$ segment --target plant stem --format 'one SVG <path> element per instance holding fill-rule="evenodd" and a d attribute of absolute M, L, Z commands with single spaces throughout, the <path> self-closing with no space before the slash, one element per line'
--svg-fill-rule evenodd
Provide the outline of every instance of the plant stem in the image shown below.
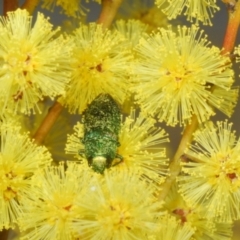
<path fill-rule="evenodd" d="M 9 230 L 4 229 L 4 231 L 3 229 L 0 233 L 0 239 L 3 240 L 7 240 L 8 238 L 8 236 Z"/>
<path fill-rule="evenodd" d="M 102 24 L 103 28 L 108 28 L 111 24 L 114 19 L 117 12 L 122 2 L 122 0 L 102 0 L 102 9 L 98 21 L 97 19 L 97 23 Z"/>
<path fill-rule="evenodd" d="M 32 15 L 34 11 L 38 4 L 39 4 L 40 0 L 26 0 L 22 6 L 20 7 L 23 9 L 25 9 Z"/>
<path fill-rule="evenodd" d="M 11 11 L 15 11 L 18 7 L 18 0 L 4 0 L 3 3 L 3 15 L 6 16 L 7 14 L 7 12 Z"/>
<path fill-rule="evenodd" d="M 63 107 L 60 103 L 56 102 L 54 104 L 49 110 L 47 115 L 41 124 L 37 131 L 33 137 L 35 139 L 35 143 L 40 144 L 38 145 L 42 144 L 45 138 L 52 127 L 60 114 L 62 112 L 63 108 Z"/>
<path fill-rule="evenodd" d="M 187 125 L 183 133 L 180 143 L 176 152 L 171 162 L 169 167 L 170 171 L 170 175 L 168 176 L 166 180 L 160 187 L 162 190 L 158 196 L 160 201 L 164 200 L 168 193 L 172 185 L 175 180 L 176 176 L 180 173 L 181 168 L 180 163 L 182 154 L 183 155 L 186 148 L 191 141 L 193 136 L 194 131 L 197 129 L 198 125 L 197 117 L 194 115 L 192 118 L 191 124 Z"/>
<path fill-rule="evenodd" d="M 227 53 L 231 53 L 235 45 L 236 37 L 237 35 L 240 22 L 240 1 L 225 1 L 227 5 L 228 9 L 228 23 L 224 39 L 223 44 L 223 54 Z"/>

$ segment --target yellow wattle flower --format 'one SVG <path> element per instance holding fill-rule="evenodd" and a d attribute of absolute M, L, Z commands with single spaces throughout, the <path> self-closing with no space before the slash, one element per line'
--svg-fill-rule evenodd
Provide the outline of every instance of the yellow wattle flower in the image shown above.
<path fill-rule="evenodd" d="M 139 180 L 139 176 L 127 171 L 123 172 L 119 171 L 112 171 L 110 172 L 106 170 L 104 175 L 97 176 L 95 175 L 89 183 L 87 191 L 78 198 L 77 202 L 78 208 L 77 206 L 78 217 L 73 220 L 73 228 L 79 235 L 81 239 L 101 240 L 110 239 L 119 240 L 142 239 L 147 239 L 147 236 L 156 233 L 158 226 L 156 219 L 164 214 L 159 211 L 161 205 L 157 199 L 153 195 L 155 188 L 143 181 Z"/>
<path fill-rule="evenodd" d="M 173 217 L 169 215 L 167 215 L 162 218 L 162 219 L 159 220 L 159 230 L 156 235 L 149 239 L 159 240 L 163 240 L 161 239 L 168 240 L 188 240 L 195 239 L 191 237 L 193 237 L 194 231 L 188 224 L 184 224 L 184 225 Z"/>
<path fill-rule="evenodd" d="M 115 29 L 125 37 L 127 42 L 129 43 L 129 47 L 133 50 L 138 43 L 142 36 L 146 31 L 147 29 L 147 25 L 142 23 L 141 21 L 131 19 L 127 21 L 122 20 L 118 20 L 114 25 L 114 29 Z"/>
<path fill-rule="evenodd" d="M 211 239 L 226 240 L 230 240 L 233 234 L 232 230 L 233 224 L 231 223 L 220 223 L 216 221 L 212 218 L 206 218 L 205 213 L 205 209 L 204 205 L 192 206 L 191 204 L 187 204 L 184 200 L 179 192 L 179 187 L 178 189 L 177 183 L 174 183 L 171 188 L 165 200 L 165 204 L 162 208 L 167 210 L 169 215 L 173 216 L 182 226 L 188 225 L 188 227 L 193 234 L 192 235 L 193 239 L 202 240 Z"/>
<path fill-rule="evenodd" d="M 103 30 L 102 26 L 91 22 L 88 26 L 82 25 L 76 30 L 72 39 L 74 43 L 73 54 L 71 58 L 71 66 L 73 70 L 72 77 L 66 91 L 67 91 L 66 95 L 59 101 L 68 108 L 71 113 L 82 113 L 91 102 L 101 93 L 109 93 L 120 105 L 125 99 L 129 90 L 129 85 L 130 81 L 129 77 L 131 68 L 131 54 L 123 37 L 118 32 L 111 32 L 108 30 Z"/>
<path fill-rule="evenodd" d="M 22 214 L 19 220 L 21 233 L 21 239 L 40 239 L 51 240 L 55 239 L 60 240 L 76 240 L 76 234 L 72 227 L 74 219 L 79 217 L 76 211 L 76 199 L 82 196 L 84 190 L 92 176 L 83 165 L 79 165 L 75 163 L 69 163 L 65 164 L 62 162 L 59 166 L 55 167 L 53 166 L 42 169 L 34 179 L 35 184 L 31 190 L 31 198 L 24 202 L 22 209 Z"/>
<path fill-rule="evenodd" d="M 35 24 L 32 27 L 32 18 L 27 11 L 18 9 L 14 12 L 9 12 L 7 17 L 0 17 L 0 58 L 2 65 L 0 72 L 0 82 L 1 86 L 0 91 L 0 111 L 10 110 L 15 113 L 19 112 L 27 114 L 33 113 L 37 110 L 40 111 L 38 107 L 38 101 L 43 99 L 43 97 L 48 96 L 51 98 L 65 93 L 65 87 L 70 78 L 69 59 L 70 58 L 71 44 L 66 42 L 62 37 L 55 38 L 56 34 L 59 30 L 52 30 L 52 26 L 42 13 L 38 13 Z"/>
<path fill-rule="evenodd" d="M 232 125 L 226 121 L 224 122 L 217 122 L 217 127 L 210 123 L 203 128 L 196 132 L 194 137 L 195 143 L 192 144 L 186 152 L 189 159 L 188 162 L 183 163 L 183 168 L 182 170 L 185 174 L 178 177 L 179 185 L 180 190 L 186 202 L 194 207 L 201 203 L 208 210 L 204 212 L 204 217 L 209 218 L 215 218 L 216 221 L 221 222 L 230 223 L 234 220 L 240 219 L 239 198 L 240 200 L 240 159 L 239 155 L 240 147 L 240 140 L 236 140 L 235 132 L 231 130 Z"/>
<path fill-rule="evenodd" d="M 42 7 L 47 9 L 49 10 L 53 10 L 55 6 L 59 6 L 64 14 L 70 17 L 78 18 L 86 15 L 87 9 L 81 5 L 81 0 L 43 0 Z"/>
<path fill-rule="evenodd" d="M 84 145 L 82 142 L 82 141 L 84 134 L 84 125 L 79 122 L 77 122 L 75 126 L 74 124 L 73 131 L 74 131 L 73 134 L 68 134 L 67 137 L 67 141 L 65 149 L 66 153 L 69 154 L 74 155 L 74 159 L 75 158 L 81 161 L 86 161 L 87 163 L 87 159 L 84 156 Z M 82 154 L 79 154 L 80 153 Z"/>
<path fill-rule="evenodd" d="M 118 149 L 118 153 L 123 157 L 123 161 L 115 166 L 114 167 L 124 172 L 128 170 L 137 172 L 146 180 L 150 180 L 150 182 L 158 183 L 159 184 L 163 182 L 165 178 L 168 173 L 168 169 L 169 159 L 166 158 L 166 150 L 163 146 L 164 143 L 169 142 L 168 135 L 163 129 L 154 126 L 155 120 L 151 118 L 145 118 L 140 112 L 139 116 L 136 116 L 136 112 L 132 109 L 130 116 L 126 117 L 122 124 L 119 136 L 120 145 Z"/>
<path fill-rule="evenodd" d="M 179 1 L 171 0 L 155 0 L 155 4 L 160 8 L 164 8 L 163 9 L 162 11 L 166 14 L 169 19 L 173 19 L 177 17 L 178 15 L 182 14 L 187 15 L 187 19 L 191 21 L 195 18 L 196 23 L 201 22 L 202 22 L 207 25 L 212 25 L 211 20 L 214 14 L 219 8 L 216 4 L 216 0 L 177 0 Z"/>
<path fill-rule="evenodd" d="M 168 20 L 165 14 L 155 5 L 154 4 L 154 0 L 143 0 L 145 1 L 139 0 L 130 1 L 128 0 L 123 0 L 122 4 L 120 7 L 119 12 L 117 16 L 117 19 L 121 19 L 128 20 L 130 19 L 139 21 L 146 26 L 146 31 L 149 33 L 155 30 L 160 27 L 164 28 L 168 26 Z"/>
<path fill-rule="evenodd" d="M 26 200 L 30 198 L 33 193 L 31 190 L 31 186 L 33 183 L 32 177 L 37 173 L 40 168 L 50 164 L 52 160 L 50 154 L 44 146 L 36 146 L 27 134 L 22 134 L 19 127 L 14 122 L 8 121 L 8 123 L 3 123 L 0 127 L 1 142 L 0 161 L 0 209 L 1 213 L 0 218 L 0 229 L 6 228 L 6 229 L 15 227 L 22 212 L 22 205 Z"/>
<path fill-rule="evenodd" d="M 178 34 L 174 33 L 170 27 L 168 30 L 162 29 L 146 38 L 142 39 L 136 49 L 138 58 L 135 67 L 135 84 L 132 90 L 136 92 L 136 98 L 143 112 L 148 115 L 156 116 L 160 121 L 164 121 L 169 125 L 175 126 L 176 124 L 185 125 L 189 123 L 193 115 L 196 115 L 199 122 L 201 123 L 207 120 L 211 116 L 215 114 L 215 107 L 230 117 L 237 102 L 238 89 L 232 87 L 234 80 L 234 75 L 229 58 L 221 54 L 221 50 L 214 46 L 210 47 L 208 42 L 202 31 L 200 32 L 197 26 L 188 27 L 178 27 Z"/>

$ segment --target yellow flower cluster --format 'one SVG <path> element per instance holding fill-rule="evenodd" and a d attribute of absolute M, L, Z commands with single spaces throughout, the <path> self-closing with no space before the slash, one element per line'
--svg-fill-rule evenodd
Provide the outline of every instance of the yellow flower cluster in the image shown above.
<path fill-rule="evenodd" d="M 163 19 L 162 24 L 166 25 L 166 20 L 155 7 L 142 9 L 143 14 L 134 16 L 157 30 L 149 34 L 145 33 L 150 29 L 138 20 L 117 21 L 114 29 L 108 30 L 97 24 L 80 25 L 72 34 L 60 35 L 59 28 L 55 30 L 43 14 L 39 13 L 33 25 L 32 18 L 25 9 L 7 13 L 7 17 L 0 17 L 0 60 L 2 64 L 0 71 L 0 118 L 8 120 L 0 123 L 0 230 L 19 226 L 21 231 L 21 239 L 70 240 L 84 239 L 89 240 L 132 240 L 136 239 L 157 240 L 230 240 L 232 233 L 232 221 L 240 219 L 240 140 L 236 140 L 235 133 L 231 131 L 232 125 L 227 122 L 218 122 L 216 126 L 206 122 L 218 109 L 230 117 L 237 102 L 238 88 L 232 87 L 234 79 L 231 60 L 218 48 L 213 46 L 195 24 L 191 27 L 178 27 L 176 32 L 171 27 L 156 29 L 158 19 Z M 110 95 L 117 105 L 127 104 L 131 108 L 129 116 L 122 115 L 122 121 L 120 126 L 120 113 L 110 113 L 96 105 L 93 111 L 108 112 L 112 127 L 118 130 L 105 133 L 105 129 L 92 124 L 89 140 L 98 146 L 84 144 L 85 126 L 78 122 L 74 127 L 74 133 L 68 136 L 66 147 L 67 154 L 72 154 L 77 161 L 65 161 L 56 166 L 51 166 L 52 158 L 46 147 L 36 145 L 8 116 L 21 113 L 29 114 L 41 111 L 40 101 L 58 97 L 59 102 L 71 113 L 82 114 L 93 100 L 102 93 Z M 169 162 L 164 144 L 169 141 L 167 133 L 157 125 L 160 121 L 172 126 L 190 124 L 194 115 L 201 126 L 194 136 L 195 142 L 189 146 L 182 158 L 182 169 L 163 204 L 158 198 L 166 177 L 174 177 L 169 170 Z M 210 25 L 210 17 L 218 9 L 214 0 L 199 1 L 201 0 L 156 0 L 156 5 L 162 8 L 169 18 L 174 18 L 183 11 L 190 20 L 194 19 Z M 97 157 L 101 158 L 102 151 L 96 151 L 106 140 L 114 145 L 110 168 L 101 174 L 94 172 L 85 155 L 85 150 L 89 147 L 98 153 Z M 52 0 L 43 0 L 43 7 L 51 9 L 56 6 L 60 6 L 65 14 L 75 17 L 85 14 L 80 1 Z M 60 121 L 52 146 L 54 150 L 58 148 L 66 121 Z M 140 110 L 132 110 L 132 104 L 138 104 Z M 113 119 L 119 119 L 116 127 Z M 140 0 L 130 4 L 140 4 Z M 240 50 L 236 48 L 235 53 L 239 54 Z M 99 134 L 103 141 L 98 141 Z M 96 129 L 98 134 L 92 134 Z M 103 147 L 110 148 L 111 144 Z"/>
<path fill-rule="evenodd" d="M 162 10 L 157 7 L 158 6 L 154 4 L 154 0 L 143 0 L 145 1 L 139 0 L 130 1 L 128 0 L 123 0 L 122 4 L 120 7 L 119 12 L 117 16 L 117 19 L 132 20 L 138 21 L 145 25 L 146 27 L 146 31 L 149 33 L 155 30 L 160 27 L 167 27 L 168 23 L 168 20 L 166 16 L 162 11 Z"/>
<path fill-rule="evenodd" d="M 133 19 L 128 21 L 120 20 L 116 21 L 115 25 L 114 23 L 114 28 L 123 35 L 130 44 L 129 44 L 131 49 L 134 49 L 135 47 L 139 42 L 139 41 L 147 29 L 147 25 L 138 20 L 133 20 Z"/>
<path fill-rule="evenodd" d="M 1 142 L 0 157 L 0 209 L 1 213 L 0 218 L 0 229 L 7 228 L 15 228 L 15 227 L 22 212 L 22 204 L 30 198 L 32 193 L 30 189 L 33 183 L 32 179 L 39 169 L 49 164 L 52 160 L 50 154 L 44 146 L 36 146 L 27 134 L 22 134 L 19 127 L 13 122 L 1 124 L 0 129 Z"/>
<path fill-rule="evenodd" d="M 236 140 L 235 133 L 231 131 L 232 125 L 225 121 L 226 122 L 218 122 L 216 127 L 215 125 L 209 123 L 195 134 L 195 144 L 192 144 L 186 152 L 189 159 L 189 161 L 183 163 L 183 175 L 178 178 L 181 193 L 188 204 L 194 207 L 203 206 L 208 209 L 202 215 L 207 218 L 214 218 L 220 222 L 232 222 L 233 220 L 240 219 L 239 198 L 240 200 L 240 182 L 239 178 L 240 174 L 240 141 Z"/>
<path fill-rule="evenodd" d="M 90 102 L 91 103 L 100 93 L 108 93 L 121 104 L 124 101 L 128 92 L 128 86 L 130 82 L 129 78 L 131 67 L 130 61 L 131 55 L 124 38 L 118 32 L 111 32 L 108 30 L 104 31 L 101 25 L 93 24 L 83 25 L 75 31 L 72 41 L 74 42 L 73 55 L 71 59 L 72 77 L 67 89 L 66 96 L 60 100 L 63 105 L 67 106 L 70 112 L 75 113 L 82 113 Z"/>
<path fill-rule="evenodd" d="M 139 179 L 138 175 L 128 172 L 109 171 L 111 172 L 106 172 L 102 179 L 98 177 L 94 177 L 90 183 L 88 189 L 77 201 L 78 209 L 77 209 L 79 218 L 73 222 L 73 227 L 79 234 L 84 239 L 100 240 L 109 239 L 123 240 L 128 239 L 145 239 L 148 235 L 153 234 L 157 231 L 158 227 L 157 220 L 162 214 L 159 210 L 161 205 L 153 195 L 154 190 L 155 189 Z M 143 188 L 144 190 L 144 194 L 142 194 Z"/>
<path fill-rule="evenodd" d="M 188 20 L 192 21 L 194 17 L 198 23 L 200 21 L 206 24 L 212 25 L 211 24 L 211 20 L 210 20 L 213 15 L 219 8 L 216 4 L 216 0 L 177 0 L 179 1 L 171 0 L 155 0 L 156 5 L 159 7 L 163 7 L 163 11 L 168 17 L 170 19 L 176 18 L 178 15 L 182 14 L 187 15 L 188 19 Z"/>
<path fill-rule="evenodd" d="M 221 55 L 221 51 L 216 47 L 211 47 L 205 36 L 199 30 L 195 25 L 190 28 L 184 27 L 178 27 L 178 36 L 170 29 L 166 30 L 162 29 L 146 38 L 142 38 L 136 49 L 138 57 L 135 67 L 135 84 L 133 88 L 137 95 L 137 102 L 140 104 L 142 111 L 149 115 L 157 116 L 160 121 L 164 121 L 169 125 L 173 126 L 179 123 L 185 125 L 190 122 L 193 115 L 196 115 L 200 123 L 206 121 L 210 116 L 215 114 L 215 107 L 230 117 L 237 102 L 238 89 L 232 88 L 234 73 L 232 69 L 230 60 L 225 56 Z"/>
<path fill-rule="evenodd" d="M 105 173 L 105 175 L 99 175 L 93 172 L 85 165 L 80 165 L 73 163 L 69 163 L 65 172 L 63 163 L 57 167 L 48 167 L 41 171 L 34 179 L 39 184 L 31 190 L 31 198 L 25 202 L 22 209 L 24 213 L 19 220 L 21 229 L 26 231 L 22 234 L 22 239 L 39 239 L 43 238 L 47 240 L 57 239 L 62 240 L 87 239 L 114 239 L 118 240 L 133 239 L 144 239 L 148 234 L 152 234 L 157 231 L 158 227 L 156 219 L 163 214 L 157 210 L 162 206 L 153 195 L 154 189 L 139 179 L 138 175 L 132 174 L 128 172 L 121 172 L 113 171 Z M 144 194 L 141 193 L 144 188 Z"/>
<path fill-rule="evenodd" d="M 32 26 L 32 18 L 27 11 L 18 9 L 17 11 L 8 13 L 8 18 L 0 17 L 0 59 L 1 63 L 0 78 L 0 114 L 7 110 L 15 113 L 19 112 L 29 114 L 39 109 L 37 104 L 39 100 L 42 100 L 44 96 L 48 96 L 52 98 L 65 92 L 65 87 L 70 78 L 69 60 L 71 47 L 62 37 L 56 38 L 56 34 L 59 30 L 52 30 L 52 26 L 44 16 L 40 12 L 33 27 Z"/>
<path fill-rule="evenodd" d="M 63 13 L 68 16 L 78 18 L 82 16 L 86 15 L 87 9 L 81 5 L 81 0 L 70 0 L 72 1 L 66 0 L 43 0 L 42 7 L 47 9 L 52 10 L 57 6 L 61 7 Z"/>
<path fill-rule="evenodd" d="M 218 222 L 214 219 L 205 216 L 205 209 L 203 205 L 194 206 L 191 204 L 188 205 L 184 200 L 179 192 L 179 190 L 176 181 L 172 186 L 165 200 L 164 209 L 168 210 L 168 215 L 172 216 L 175 220 L 179 222 L 183 225 L 189 228 L 188 232 L 192 232 L 192 238 L 198 240 L 214 239 L 223 240 L 227 240 L 231 239 L 232 233 L 232 223 L 222 223 Z"/>
<path fill-rule="evenodd" d="M 167 215 L 162 218 L 159 224 L 160 225 L 159 230 L 156 237 L 152 237 L 152 239 L 161 240 L 163 239 L 168 240 L 191 240 L 193 235 L 194 231 L 190 226 L 186 224 L 182 225 L 182 223 L 178 221 L 173 217 Z"/>
<path fill-rule="evenodd" d="M 72 225 L 73 219 L 78 217 L 76 210 L 76 198 L 81 195 L 92 175 L 85 169 L 84 172 L 82 166 L 73 163 L 69 163 L 66 172 L 64 164 L 61 164 L 57 167 L 49 167 L 42 169 L 34 179 L 34 181 L 38 184 L 30 189 L 32 195 L 28 200 L 24 202 L 22 209 L 24 213 L 19 220 L 21 231 L 23 232 L 22 239 L 39 239 L 43 238 L 47 240 L 57 239 L 62 240 L 69 240 L 74 239 L 74 232 L 72 229 Z"/>

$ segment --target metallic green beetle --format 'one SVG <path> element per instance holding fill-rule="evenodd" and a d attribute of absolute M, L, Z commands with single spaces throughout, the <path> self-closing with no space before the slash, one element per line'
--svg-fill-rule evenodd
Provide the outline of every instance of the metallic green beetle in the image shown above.
<path fill-rule="evenodd" d="M 117 158 L 120 160 L 118 163 L 122 161 L 122 157 L 117 154 L 117 149 L 120 144 L 118 138 L 119 133 L 121 125 L 121 115 L 120 110 L 118 105 L 112 97 L 108 94 L 100 94 L 95 98 L 83 113 L 84 135 L 82 141 L 85 146 L 84 153 L 88 161 L 89 166 L 93 168 L 93 170 L 100 173 L 104 173 L 105 168 L 111 167 L 114 159 Z"/>

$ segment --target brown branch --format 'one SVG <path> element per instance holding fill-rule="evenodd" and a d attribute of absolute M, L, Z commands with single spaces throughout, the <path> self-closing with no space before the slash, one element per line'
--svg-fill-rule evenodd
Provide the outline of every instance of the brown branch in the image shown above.
<path fill-rule="evenodd" d="M 25 9 L 32 15 L 34 11 L 38 4 L 39 4 L 40 0 L 26 0 L 22 6 L 20 7 L 23 9 Z"/>
<path fill-rule="evenodd" d="M 6 16 L 7 14 L 7 12 L 11 11 L 15 11 L 18 7 L 18 0 L 4 0 L 3 3 L 3 15 Z"/>
<path fill-rule="evenodd" d="M 177 150 L 172 161 L 171 162 L 169 167 L 170 171 L 170 175 L 168 176 L 166 180 L 160 187 L 162 190 L 158 196 L 160 201 L 164 200 L 168 193 L 173 183 L 180 172 L 181 171 L 180 160 L 181 162 L 181 157 L 184 153 L 185 150 L 188 145 L 192 140 L 194 131 L 198 128 L 198 124 L 197 117 L 194 115 L 192 118 L 191 124 L 187 125 L 185 129 L 179 145 Z"/>
<path fill-rule="evenodd" d="M 7 240 L 8 238 L 9 230 L 4 229 L 4 231 L 3 229 L 0 233 L 0 239 L 3 240 Z"/>
<path fill-rule="evenodd" d="M 111 24 L 114 19 L 119 8 L 122 2 L 122 0 L 102 0 L 102 9 L 98 21 L 97 19 L 97 23 L 102 24 L 103 28 L 108 28 Z"/>
<path fill-rule="evenodd" d="M 63 107 L 60 103 L 56 102 L 54 104 L 49 110 L 47 115 L 41 124 L 37 131 L 33 137 L 35 139 L 35 143 L 39 144 L 40 145 L 42 144 L 45 138 L 52 127 L 60 114 L 62 112 L 63 108 Z"/>
<path fill-rule="evenodd" d="M 228 14 L 229 20 L 228 18 L 228 23 L 224 39 L 223 44 L 223 54 L 227 53 L 231 53 L 235 45 L 236 37 L 238 32 L 240 21 L 240 1 L 236 1 L 232 0 L 230 1 L 225 1 L 226 4 L 228 9 Z"/>

